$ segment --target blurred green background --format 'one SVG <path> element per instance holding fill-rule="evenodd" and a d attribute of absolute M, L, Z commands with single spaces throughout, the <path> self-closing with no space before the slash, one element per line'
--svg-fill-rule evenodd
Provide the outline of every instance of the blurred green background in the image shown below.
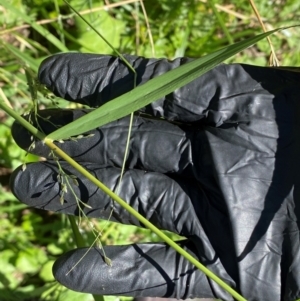
<path fill-rule="evenodd" d="M 111 0 L 99 1 L 74 0 L 69 2 L 80 12 L 122 53 L 171 58 L 182 56 L 199 57 L 225 46 L 262 32 L 259 24 L 248 1 L 170 0 L 144 0 L 145 14 L 140 0 L 115 1 Z M 24 163 L 39 160 L 34 156 L 28 155 L 15 144 L 10 133 L 10 128 L 13 121 L 0 110 L 0 300 L 94 300 L 91 295 L 76 293 L 64 288 L 54 281 L 51 270 L 54 261 L 60 254 L 75 247 L 71 228 L 65 216 L 59 216 L 52 213 L 29 208 L 18 202 L 10 192 L 8 184 L 10 175 L 13 169 Z M 28 111 L 31 105 L 31 99 L 23 67 L 30 67 L 36 74 L 39 63 L 46 57 L 57 52 L 70 51 L 92 52 L 110 54 L 111 50 L 104 42 L 77 17 L 70 10 L 61 0 L 0 0 L 0 86 L 14 109 L 21 113 Z M 300 2 L 296 0 L 260 0 L 256 4 L 268 30 L 279 27 L 297 24 L 300 19 Z M 139 241 L 158 241 L 157 237 L 146 230 L 99 221 L 94 221 L 100 229 L 104 228 L 101 240 L 104 245 L 115 244 L 126 244 Z M 300 66 L 300 28 L 289 28 L 271 37 L 276 53 L 281 65 Z M 262 41 L 227 61 L 253 64 L 264 66 L 268 65 L 270 49 L 267 41 Z M 52 106 L 50 101 L 40 95 L 40 108 Z M 93 238 L 89 231 L 82 231 L 86 240 L 92 242 Z M 155 54 L 153 54 L 147 23 L 150 27 Z M 59 106 L 75 106 L 59 99 Z M 121 299 L 111 296 L 105 297 L 106 301 Z"/>

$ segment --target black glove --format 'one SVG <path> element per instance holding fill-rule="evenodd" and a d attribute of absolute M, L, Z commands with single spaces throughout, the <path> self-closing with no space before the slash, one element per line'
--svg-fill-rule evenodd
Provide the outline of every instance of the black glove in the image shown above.
<path fill-rule="evenodd" d="M 300 297 L 300 242 L 299 229 L 300 209 L 299 180 L 300 128 L 300 73 L 272 68 L 235 64 L 221 65 L 185 86 L 146 107 L 134 117 L 129 156 L 119 195 L 156 226 L 179 234 L 188 238 L 180 244 L 248 300 L 264 301 L 295 300 Z M 53 269 L 56 280 L 75 291 L 104 295 L 154 296 L 180 298 L 213 297 L 225 300 L 234 299 L 167 245 L 163 244 L 136 244 L 127 246 L 106 246 L 105 253 L 112 261 L 112 267 L 105 264 L 100 249 L 93 248 L 80 260 L 87 249 L 70 251 L 57 260 Z M 61 54 L 50 57 L 41 64 L 38 79 L 57 95 L 66 99 L 96 107 L 132 89 L 133 75 L 119 58 L 108 56 L 81 54 Z M 114 191 L 118 182 L 128 131 L 129 118 L 124 118 L 92 131 L 94 137 L 73 141 L 67 141 L 59 146 Z M 60 186 L 57 180 L 57 164 L 50 160 L 28 165 L 24 173 L 19 167 L 12 176 L 11 187 L 17 198 L 31 206 L 60 213 L 78 215 L 80 211 L 72 194 L 64 194 L 64 205 L 60 204 Z M 65 172 L 79 176 L 79 186 L 74 188 L 77 195 L 93 209 L 81 206 L 87 216 L 108 219 L 113 201 L 69 166 L 61 162 Z M 138 85 L 184 63 L 189 59 L 161 60 L 125 56 L 138 72 Z M 85 114 L 89 110 L 46 110 L 41 112 L 44 117 L 51 116 L 52 123 L 63 125 Z M 116 203 L 112 221 L 144 227 Z M 17 124 L 13 125 L 13 135 L 18 144 L 26 150 L 31 143 L 30 135 Z M 40 142 L 36 142 L 34 153 L 47 157 L 50 151 Z M 47 134 L 55 129 L 50 122 L 41 119 L 39 123 Z M 66 275 L 77 262 L 76 268 Z"/>

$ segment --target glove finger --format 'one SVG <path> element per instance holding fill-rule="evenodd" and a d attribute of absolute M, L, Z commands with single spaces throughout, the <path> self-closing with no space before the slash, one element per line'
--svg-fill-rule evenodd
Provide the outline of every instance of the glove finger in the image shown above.
<path fill-rule="evenodd" d="M 108 246 L 104 247 L 104 252 L 96 248 L 89 249 L 85 248 L 74 250 L 66 253 L 55 262 L 53 269 L 54 276 L 60 283 L 69 288 L 81 292 L 103 295 L 111 295 L 159 297 L 171 297 L 180 299 L 200 297 L 205 298 L 213 297 L 225 300 L 233 300 L 232 297 L 228 296 L 221 288 L 207 277 L 181 256 L 172 248 L 161 243 L 162 244 L 144 244 L 121 246 Z M 202 263 L 221 277 L 228 283 L 234 287 L 234 283 L 224 270 L 218 259 L 210 263 L 202 257 Z M 180 242 L 182 247 L 195 256 L 195 247 L 187 241 Z M 104 255 L 111 260 L 111 265 L 106 264 Z"/>
<path fill-rule="evenodd" d="M 257 106 L 260 102 L 261 94 L 270 94 L 275 96 L 285 88 L 299 86 L 300 73 L 286 70 L 237 64 L 230 65 L 220 65 L 183 87 L 178 89 L 149 105 L 141 111 L 156 117 L 163 117 L 168 120 L 175 120 L 185 122 L 204 122 L 219 125 L 231 118 L 236 120 L 236 114 L 252 115 L 257 113 Z M 54 55 L 42 62 L 39 71 L 39 80 L 57 95 L 66 99 L 88 105 L 92 107 L 97 107 L 131 90 L 135 84 L 133 74 L 119 58 L 103 55 L 71 53 Z M 173 61 L 165 59 L 150 59 L 127 55 L 126 58 L 135 69 L 137 73 L 137 85 L 140 85 L 157 76 L 191 61 L 193 59 L 178 58 Z M 261 114 L 265 114 L 263 105 Z M 246 105 L 247 110 L 241 108 Z M 292 69 L 298 71 L 299 69 Z"/>
<path fill-rule="evenodd" d="M 185 170 L 189 173 L 194 166 L 191 157 L 191 141 L 193 133 L 184 130 L 177 125 L 161 120 L 148 119 L 136 116 L 133 122 L 130 141 L 129 154 L 128 158 L 126 162 L 126 167 L 130 169 L 139 169 L 164 173 L 175 173 L 182 174 Z M 79 161 L 92 162 L 105 166 L 112 166 L 121 167 L 122 165 L 128 136 L 129 118 L 126 117 L 108 124 L 89 132 L 93 137 L 86 138 L 75 140 L 66 140 L 58 146 L 75 160 Z M 55 129 L 53 124 L 63 125 L 73 121 L 86 113 L 86 110 L 47 110 L 39 112 L 40 116 L 46 117 L 51 116 L 50 120 L 40 117 L 38 122 L 44 133 L 48 134 Z M 18 123 L 14 123 L 12 130 L 12 134 L 19 146 L 27 151 L 32 143 L 31 134 Z M 42 157 L 49 158 L 49 148 L 42 142 L 36 139 L 35 148 L 30 151 Z"/>
<path fill-rule="evenodd" d="M 123 208 L 87 179 L 80 176 L 76 170 L 64 163 L 59 163 L 66 174 L 78 176 L 74 185 L 72 177 L 68 179 L 73 189 L 73 194 L 70 187 L 66 185 L 67 192 L 63 192 L 62 183 L 58 183 L 58 168 L 55 162 L 29 163 L 25 171 L 20 167 L 13 172 L 10 185 L 13 193 L 19 200 L 32 207 L 61 213 L 106 219 L 110 218 L 112 221 L 144 227 L 141 223 Z M 176 181 L 162 174 L 137 170 L 129 170 L 124 173 L 120 186 L 119 195 L 123 199 L 147 219 L 159 228 L 167 230 L 187 237 L 193 235 L 205 235 L 198 221 L 197 213 L 191 200 L 198 201 L 203 198 L 201 190 L 190 180 L 186 181 L 180 180 Z M 101 168 L 101 166 L 88 163 L 82 165 L 110 189 L 115 191 L 120 175 L 120 168 Z M 67 184 L 66 179 L 60 176 L 60 181 Z M 114 211 L 111 217 L 112 206 Z"/>

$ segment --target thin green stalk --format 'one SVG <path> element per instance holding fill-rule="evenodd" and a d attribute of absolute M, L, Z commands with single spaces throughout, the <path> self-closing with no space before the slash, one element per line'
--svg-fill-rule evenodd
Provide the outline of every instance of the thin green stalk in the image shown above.
<path fill-rule="evenodd" d="M 70 214 L 68 217 L 69 219 L 75 240 L 75 242 L 78 248 L 82 247 L 86 247 L 85 241 L 80 232 L 74 216 L 70 216 Z M 104 297 L 100 295 L 94 295 L 93 293 L 93 297 L 95 301 L 104 301 Z"/>
<path fill-rule="evenodd" d="M 74 11 L 76 15 L 82 19 L 94 32 L 98 34 L 101 39 L 116 53 L 126 65 L 133 73 L 134 77 L 134 81 L 133 88 L 137 88 L 136 87 L 137 74 L 135 70 L 122 54 L 97 30 L 93 25 L 89 22 L 73 7 L 69 4 L 67 0 L 63 0 L 70 8 L 70 9 Z M 128 154 L 130 141 L 132 127 L 133 119 L 133 112 L 134 111 L 130 112 L 130 117 L 128 133 L 126 143 L 123 161 L 120 174 L 119 180 L 117 185 L 116 192 L 118 194 L 123 175 L 124 174 L 125 166 Z"/>
<path fill-rule="evenodd" d="M 0 108 L 4 110 L 5 112 L 16 120 L 25 128 L 35 136 L 42 141 L 45 139 L 46 135 L 41 132 L 33 126 L 26 120 L 12 109 L 7 106 L 4 102 L 0 100 Z"/>
<path fill-rule="evenodd" d="M 4 110 L 5 112 L 16 120 L 24 127 L 35 136 L 42 141 L 44 140 L 45 136 L 45 135 L 33 126 L 26 120 L 12 109 L 7 106 L 4 102 L 0 100 L 0 108 Z M 68 216 L 74 236 L 75 241 L 77 246 L 80 247 L 85 247 L 84 239 L 83 238 L 79 230 L 75 220 L 74 216 Z M 97 295 L 93 295 L 94 300 L 97 301 L 104 301 L 104 297 L 102 296 Z"/>
<path fill-rule="evenodd" d="M 104 301 L 105 300 L 104 296 L 100 295 L 95 295 L 93 294 L 94 301 Z"/>
<path fill-rule="evenodd" d="M 63 24 L 60 12 L 60 9 L 58 4 L 58 0 L 54 0 L 55 10 L 58 16 L 57 19 L 58 24 L 59 28 L 59 30 L 57 31 L 60 37 L 60 39 L 63 45 L 65 45 L 65 40 L 63 30 Z"/>
<path fill-rule="evenodd" d="M 125 209 L 142 223 L 146 227 L 152 231 L 163 240 L 189 261 L 206 275 L 214 281 L 235 298 L 239 301 L 247 301 L 239 294 L 227 284 L 202 264 L 196 259 L 178 245 L 171 239 L 145 218 L 134 209 L 122 199 L 91 174 L 84 168 L 64 152 L 56 145 L 55 145 L 51 139 L 45 137 L 45 135 L 33 126 L 27 121 L 13 110 L 8 107 L 3 101 L 0 101 L 0 107 L 8 114 L 14 118 L 29 131 L 34 135 L 41 140 L 52 150 L 60 157 L 66 161 L 85 177 L 88 179 L 103 191 L 121 206 Z M 73 229 L 74 223 L 70 221 Z M 80 244 L 83 242 L 79 242 Z"/>
<path fill-rule="evenodd" d="M 222 18 L 220 14 L 216 8 L 215 5 L 214 0 L 209 0 L 208 2 L 210 5 L 212 9 L 212 10 L 216 17 L 219 23 L 219 24 L 223 31 L 225 35 L 226 36 L 229 43 L 232 44 L 234 43 L 233 39 L 227 28 L 225 23 L 224 23 Z"/>
<path fill-rule="evenodd" d="M 72 231 L 74 235 L 76 245 L 78 248 L 82 247 L 86 247 L 85 241 L 84 240 L 80 232 L 74 216 L 70 216 L 70 215 L 68 216 L 70 224 L 71 225 Z"/>
<path fill-rule="evenodd" d="M 93 25 L 89 22 L 73 7 L 66 0 L 62 0 L 69 6 L 70 9 L 74 11 L 76 15 L 84 21 L 93 31 L 97 33 L 102 40 L 116 53 L 131 71 L 133 72 L 134 76 L 134 84 L 133 88 L 137 87 L 136 86 L 137 74 L 135 70 L 122 54 L 98 31 Z M 129 147 L 133 117 L 133 112 L 131 112 L 130 115 L 129 127 L 127 139 L 124 156 L 123 162 L 122 164 L 120 176 L 116 191 L 118 192 L 123 175 L 127 158 Z"/>
<path fill-rule="evenodd" d="M 122 199 L 91 174 L 84 168 L 75 161 L 65 153 L 56 145 L 49 138 L 45 138 L 44 143 L 60 157 L 66 161 L 85 177 L 88 179 L 98 187 L 137 219 L 146 227 L 152 231 L 184 257 L 200 270 L 206 275 L 218 284 L 235 298 L 239 301 L 247 301 L 239 294 L 227 284 L 203 265 L 196 259 L 178 245 L 171 239 L 150 222 L 140 214 Z"/>
<path fill-rule="evenodd" d="M 83 17 L 81 15 L 76 9 L 71 6 L 67 0 L 63 0 L 69 7 L 70 9 L 74 11 L 76 15 L 84 21 L 93 31 L 97 33 L 106 44 L 119 56 L 126 65 L 134 74 L 134 82 L 136 82 L 136 73 L 134 69 L 128 62 L 124 56 L 116 49 L 114 47 L 96 28 L 89 22 Z"/>

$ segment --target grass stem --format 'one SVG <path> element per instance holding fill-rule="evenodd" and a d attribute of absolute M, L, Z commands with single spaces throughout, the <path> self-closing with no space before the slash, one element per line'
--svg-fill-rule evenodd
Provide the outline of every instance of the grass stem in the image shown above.
<path fill-rule="evenodd" d="M 44 140 L 46 136 L 32 125 L 26 120 L 11 108 L 3 101 L 0 100 L 0 108 L 4 110 L 5 112 L 16 120 L 25 128 L 35 136 L 39 139 L 43 141 Z"/>
<path fill-rule="evenodd" d="M 155 233 L 159 237 L 173 248 L 180 254 L 184 257 L 194 265 L 206 275 L 218 284 L 225 290 L 233 296 L 236 300 L 241 301 L 247 301 L 239 294 L 227 284 L 203 265 L 195 258 L 182 248 L 176 243 L 145 218 L 134 209 L 116 194 L 107 187 L 84 168 L 70 157 L 57 146 L 53 142 L 50 138 L 45 138 L 44 143 L 60 157 L 66 161 L 85 177 L 93 183 L 136 218 L 146 227 Z"/>
<path fill-rule="evenodd" d="M 208 0 L 209 5 L 210 3 L 211 8 L 217 19 L 219 23 L 219 24 L 223 31 L 229 43 L 229 44 L 233 44 L 234 42 L 232 37 L 228 30 L 226 25 L 223 20 L 219 12 L 216 8 L 214 1 L 215 0 Z"/>

